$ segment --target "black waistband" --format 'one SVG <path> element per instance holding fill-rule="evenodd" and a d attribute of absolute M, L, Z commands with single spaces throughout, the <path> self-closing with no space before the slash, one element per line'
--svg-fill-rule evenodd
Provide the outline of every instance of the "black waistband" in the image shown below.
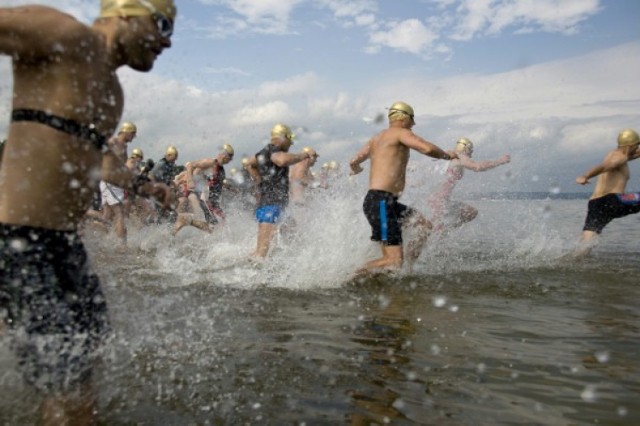
<path fill-rule="evenodd" d="M 13 109 L 11 117 L 12 122 L 28 121 L 40 123 L 48 126 L 56 130 L 90 141 L 97 149 L 102 150 L 106 142 L 106 137 L 98 132 L 92 124 L 88 126 L 82 125 L 73 120 L 60 117 L 50 114 L 40 110 L 26 109 Z"/>

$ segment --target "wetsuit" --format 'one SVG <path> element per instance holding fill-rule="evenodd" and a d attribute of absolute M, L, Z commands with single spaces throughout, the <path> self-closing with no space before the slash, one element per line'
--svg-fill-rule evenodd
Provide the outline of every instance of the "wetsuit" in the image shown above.
<path fill-rule="evenodd" d="M 226 176 L 224 168 L 216 159 L 213 169 L 213 175 L 207 176 L 208 194 L 208 198 L 206 203 L 207 209 L 205 212 L 205 217 L 208 223 L 213 224 L 217 224 L 218 222 L 217 216 L 224 220 L 224 213 L 221 207 L 221 203 L 220 203 L 223 186 Z"/>
<path fill-rule="evenodd" d="M 256 154 L 260 179 L 258 190 L 259 196 L 256 213 L 256 218 L 259 223 L 277 223 L 281 217 L 289 201 L 289 167 L 280 167 L 271 161 L 271 155 L 278 152 L 284 152 L 282 149 L 272 144 L 269 144 Z"/>
<path fill-rule="evenodd" d="M 614 219 L 640 212 L 640 193 L 627 193 L 623 194 L 608 194 L 598 198 L 590 200 L 588 204 L 588 212 L 583 230 L 601 233 L 605 226 Z"/>

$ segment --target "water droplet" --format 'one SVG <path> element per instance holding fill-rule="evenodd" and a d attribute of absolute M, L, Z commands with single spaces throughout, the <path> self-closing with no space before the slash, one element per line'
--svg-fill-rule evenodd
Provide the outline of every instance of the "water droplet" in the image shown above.
<path fill-rule="evenodd" d="M 457 305 L 453 305 L 449 307 L 449 311 L 455 313 L 459 310 L 459 307 Z"/>
<path fill-rule="evenodd" d="M 12 250 L 19 251 L 24 251 L 27 247 L 27 242 L 25 239 L 21 238 L 15 238 L 10 241 L 10 246 Z"/>
<path fill-rule="evenodd" d="M 433 305 L 436 307 L 440 308 L 446 305 L 446 297 L 442 296 L 437 296 L 433 298 Z"/>
<path fill-rule="evenodd" d="M 599 363 L 605 363 L 609 361 L 610 357 L 610 355 L 608 351 L 599 351 L 594 354 Z"/>
<path fill-rule="evenodd" d="M 581 398 L 586 402 L 587 402 L 591 403 L 596 401 L 597 400 L 596 387 L 593 385 L 587 385 L 581 394 Z"/>
<path fill-rule="evenodd" d="M 621 406 L 617 408 L 617 414 L 620 416 L 626 416 L 628 413 L 627 407 Z"/>
<path fill-rule="evenodd" d="M 76 179 L 72 179 L 69 184 L 69 187 L 73 189 L 77 189 L 81 187 L 80 181 Z"/>
<path fill-rule="evenodd" d="M 481 374 L 485 372 L 486 370 L 486 365 L 483 363 L 478 363 L 476 367 L 477 372 Z"/>
<path fill-rule="evenodd" d="M 441 350 L 439 346 L 436 344 L 432 344 L 430 350 L 431 348 L 431 353 L 434 355 L 439 355 Z"/>

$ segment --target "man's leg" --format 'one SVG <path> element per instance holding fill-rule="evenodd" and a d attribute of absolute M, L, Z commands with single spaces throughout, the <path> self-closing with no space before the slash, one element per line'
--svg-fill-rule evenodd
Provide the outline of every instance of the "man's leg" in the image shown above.
<path fill-rule="evenodd" d="M 276 229 L 276 225 L 269 223 L 259 223 L 258 231 L 257 246 L 253 257 L 265 258 L 269 250 L 272 239 Z"/>
<path fill-rule="evenodd" d="M 412 239 L 407 244 L 407 249 L 406 256 L 410 267 L 417 260 L 421 253 L 427 240 L 433 224 L 421 214 L 414 210 L 412 215 L 407 219 L 404 227 L 412 229 L 415 234 Z"/>
<path fill-rule="evenodd" d="M 124 205 L 121 203 L 111 206 L 113 210 L 115 218 L 115 227 L 114 225 L 116 235 L 121 241 L 124 246 L 127 242 L 127 231 L 126 227 L 125 218 Z"/>

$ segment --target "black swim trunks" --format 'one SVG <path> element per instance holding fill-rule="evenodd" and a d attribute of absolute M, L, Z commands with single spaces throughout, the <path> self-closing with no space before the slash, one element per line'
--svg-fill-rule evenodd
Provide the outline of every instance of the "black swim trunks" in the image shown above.
<path fill-rule="evenodd" d="M 640 212 L 640 193 L 627 193 L 625 194 L 608 194 L 599 198 L 590 200 L 588 204 L 588 213 L 583 230 L 601 233 L 604 227 L 615 218 L 619 218 L 630 214 L 634 214 Z"/>
<path fill-rule="evenodd" d="M 54 129 L 91 142 L 98 150 L 102 150 L 105 146 L 107 138 L 98 132 L 93 125 L 83 125 L 73 120 L 53 115 L 43 111 L 30 109 L 13 109 L 11 117 L 11 122 L 17 122 L 28 121 L 43 124 Z"/>
<path fill-rule="evenodd" d="M 0 224 L 0 321 L 4 321 L 10 329 L 10 343 L 18 358 L 18 362 L 26 381 L 44 392 L 58 392 L 71 389 L 89 378 L 96 350 L 109 333 L 107 306 L 96 275 L 90 273 L 86 251 L 78 235 L 74 232 Z"/>
<path fill-rule="evenodd" d="M 414 210 L 401 203 L 398 202 L 398 198 L 389 192 L 376 190 L 369 190 L 366 196 L 363 204 L 363 208 L 365 215 L 371 226 L 372 230 L 371 240 L 378 241 L 391 246 L 402 245 L 402 225 L 404 220 L 414 214 Z"/>

